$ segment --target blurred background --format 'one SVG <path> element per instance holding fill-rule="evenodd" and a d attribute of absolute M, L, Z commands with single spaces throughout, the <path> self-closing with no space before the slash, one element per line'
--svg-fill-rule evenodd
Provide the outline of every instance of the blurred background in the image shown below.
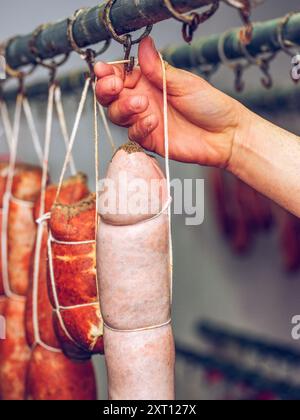
<path fill-rule="evenodd" d="M 292 318 L 300 313 L 300 273 L 297 269 L 300 262 L 300 242 L 298 221 L 286 215 L 249 191 L 240 196 L 241 186 L 237 186 L 237 181 L 212 170 L 171 162 L 172 178 L 205 178 L 205 222 L 200 226 L 193 227 L 185 225 L 185 216 L 173 216 L 174 263 L 174 289 L 173 322 L 178 351 L 177 366 L 177 399 L 267 399 L 280 398 L 300 388 L 300 342 L 292 339 Z M 78 8 L 98 4 L 94 1 L 71 0 L 44 2 L 33 0 L 22 1 L 14 0 L 2 0 L 0 16 L 0 39 L 29 32 L 42 23 L 55 21 L 70 15 Z M 218 219 L 220 202 L 216 201 L 215 192 L 218 181 L 230 185 L 231 191 L 227 196 L 227 204 L 238 200 L 245 214 L 247 208 L 246 232 L 242 238 L 235 237 L 230 226 L 225 233 Z M 81 125 L 74 152 L 77 167 L 88 174 L 93 188 L 93 150 L 91 105 L 87 106 Z M 196 36 L 222 32 L 241 24 L 237 11 L 223 4 L 218 13 L 199 28 Z M 291 11 L 300 11 L 298 0 L 273 1 L 266 0 L 264 4 L 255 8 L 253 21 L 266 20 L 282 16 Z M 174 43 L 182 44 L 180 24 L 174 20 L 155 25 L 152 35 L 159 49 Z M 291 58 L 281 53 L 271 66 L 275 87 L 284 85 L 292 89 L 297 89 L 290 78 Z M 300 132 L 299 109 L 289 110 L 280 109 L 275 113 L 265 113 L 266 117 L 278 124 L 296 133 Z M 64 151 L 57 124 L 55 124 L 50 163 L 52 179 L 57 180 L 64 156 Z M 218 88 L 234 92 L 233 73 L 228 69 L 222 67 L 210 81 Z M 258 69 L 252 68 L 245 74 L 246 88 L 243 96 L 253 91 L 264 92 L 260 82 L 261 74 Z M 25 125 L 22 129 L 19 154 L 24 160 L 35 161 Z M 96 358 L 101 400 L 106 398 L 106 382 L 103 358 Z M 45 118 L 45 102 L 37 101 L 33 106 L 39 132 L 43 134 Z M 69 126 L 71 127 L 78 100 L 78 95 L 64 97 Z M 110 148 L 102 135 L 101 140 L 101 170 L 103 175 L 111 155 Z M 61 74 L 74 69 L 84 68 L 82 61 L 75 54 L 62 69 Z M 121 47 L 114 42 L 102 60 L 118 59 L 122 53 Z M 121 144 L 127 140 L 126 130 L 112 127 L 117 143 Z M 32 81 L 48 77 L 46 71 L 41 70 L 32 77 Z M 266 209 L 263 219 L 254 211 L 262 206 Z M 291 241 L 296 244 L 292 251 L 292 257 L 286 253 Z M 1 153 L 5 151 L 2 140 Z"/>

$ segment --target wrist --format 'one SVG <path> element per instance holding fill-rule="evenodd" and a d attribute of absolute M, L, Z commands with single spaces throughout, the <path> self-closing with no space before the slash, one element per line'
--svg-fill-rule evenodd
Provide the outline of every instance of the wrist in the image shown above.
<path fill-rule="evenodd" d="M 234 132 L 232 143 L 231 155 L 226 168 L 227 170 L 236 175 L 239 176 L 244 166 L 244 163 L 247 158 L 247 154 L 251 147 L 251 142 L 256 133 L 253 133 L 253 127 L 257 127 L 257 121 L 260 117 L 255 114 L 244 106 L 240 104 L 238 112 L 239 114 L 238 119 L 238 123 Z"/>

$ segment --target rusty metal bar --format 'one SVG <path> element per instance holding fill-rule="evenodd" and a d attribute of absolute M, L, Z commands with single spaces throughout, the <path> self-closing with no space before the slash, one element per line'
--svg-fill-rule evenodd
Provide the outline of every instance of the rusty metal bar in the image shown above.
<path fill-rule="evenodd" d="M 56 23 L 44 25 L 43 29 L 36 35 L 34 30 L 31 34 L 16 37 L 9 43 L 6 49 L 6 58 L 8 65 L 14 69 L 27 65 L 35 63 L 35 57 L 30 47 L 33 37 L 38 56 L 43 59 L 50 59 L 56 56 L 69 53 L 72 49 L 67 34 L 68 18 Z M 117 0 L 113 5 L 111 11 L 111 20 L 115 30 L 119 35 L 135 31 L 140 29 L 148 25 L 162 21 L 172 17 L 171 13 L 166 7 L 163 0 Z M 86 8 L 77 18 L 74 24 L 74 38 L 79 47 L 83 48 L 97 43 L 109 39 L 110 35 L 105 26 L 103 20 L 103 14 L 105 3 L 92 8 Z M 214 0 L 172 0 L 173 7 L 180 12 L 187 12 L 205 6 L 212 4 Z"/>

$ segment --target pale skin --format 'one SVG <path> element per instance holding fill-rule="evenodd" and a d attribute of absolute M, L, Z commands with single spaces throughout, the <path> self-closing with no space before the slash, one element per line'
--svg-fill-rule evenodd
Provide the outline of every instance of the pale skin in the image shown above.
<path fill-rule="evenodd" d="M 216 89 L 200 77 L 168 65 L 166 71 L 167 75 L 170 157 L 175 160 L 183 162 L 225 168 L 259 191 L 300 218 L 300 138 L 293 134 L 276 126 L 252 112 L 235 100 Z M 146 149 L 164 156 L 162 81 L 161 62 L 152 40 L 150 36 L 142 41 L 139 47 L 139 66 L 124 79 L 123 65 L 109 65 L 101 62 L 96 64 L 95 73 L 98 79 L 96 90 L 98 101 L 108 108 L 109 116 L 113 123 L 128 128 L 129 138 L 140 144 Z"/>

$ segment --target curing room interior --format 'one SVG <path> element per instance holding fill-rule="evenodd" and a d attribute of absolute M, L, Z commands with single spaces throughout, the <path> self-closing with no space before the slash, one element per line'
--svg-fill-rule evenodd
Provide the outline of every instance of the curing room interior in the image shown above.
<path fill-rule="evenodd" d="M 300 400 L 300 124 L 300 9 L 298 0 L 116 0 L 28 1 L 2 0 L 0 16 L 0 400 L 97 400 L 103 413 L 137 415 L 139 409 L 154 414 L 174 414 L 174 400 L 179 414 L 198 414 L 201 400 Z M 150 401 L 170 401 L 169 409 L 149 406 Z M 126 399 L 127 411 L 115 403 Z"/>

